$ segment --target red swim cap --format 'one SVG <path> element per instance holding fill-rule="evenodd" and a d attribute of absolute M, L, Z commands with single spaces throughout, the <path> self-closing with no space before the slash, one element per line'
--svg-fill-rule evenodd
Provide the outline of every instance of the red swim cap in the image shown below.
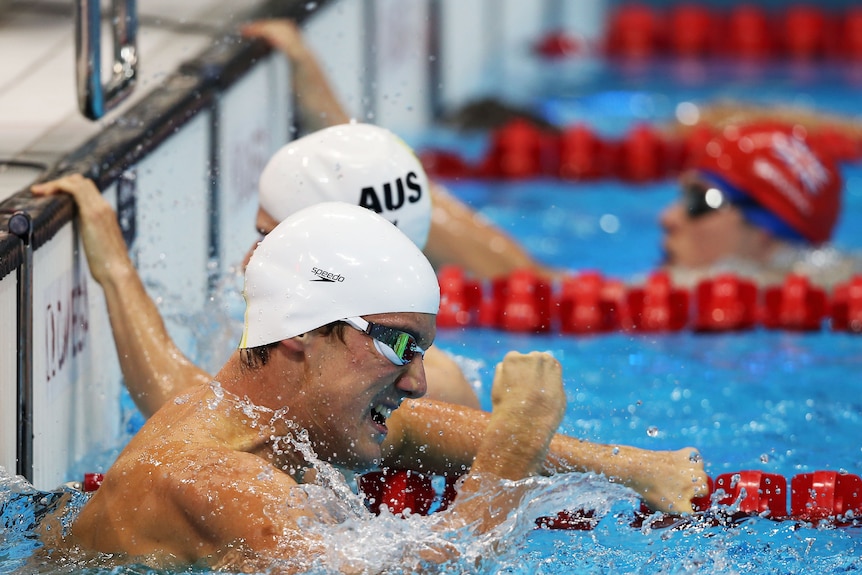
<path fill-rule="evenodd" d="M 718 136 L 708 142 L 703 152 L 693 163 L 694 169 L 718 176 L 749 196 L 813 244 L 819 244 L 830 240 L 840 209 L 843 182 L 833 158 L 806 144 L 807 131 L 802 127 L 773 122 L 760 122 L 739 126 L 729 126 Z"/>

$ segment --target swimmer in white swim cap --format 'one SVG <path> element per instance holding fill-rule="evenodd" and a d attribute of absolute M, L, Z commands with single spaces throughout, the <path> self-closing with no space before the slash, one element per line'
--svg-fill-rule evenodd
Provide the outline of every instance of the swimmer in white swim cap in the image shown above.
<path fill-rule="evenodd" d="M 428 453 L 449 434 L 438 427 L 409 433 L 393 413 L 434 408 L 417 402 L 399 409 L 404 400 L 421 398 L 426 388 L 422 351 L 434 341 L 439 289 L 433 269 L 414 243 L 383 217 L 355 205 L 328 202 L 303 209 L 282 222 L 259 244 L 246 271 L 247 316 L 242 348 L 234 352 L 209 385 L 196 386 L 155 413 L 121 453 L 59 541 L 51 539 L 49 546 L 108 553 L 130 563 L 145 557 L 148 565 L 162 569 L 190 565 L 235 571 L 268 571 L 276 559 L 279 571 L 306 572 L 315 567 L 338 572 L 352 557 L 321 544 L 320 533 L 338 523 L 353 524 L 358 514 L 346 509 L 349 487 L 331 466 L 350 472 L 364 472 L 379 466 L 392 448 L 402 449 L 405 464 L 439 473 L 450 469 L 448 461 Z M 466 442 L 439 451 L 466 455 L 458 496 L 430 527 L 439 533 L 427 557 L 416 551 L 411 562 L 446 561 L 452 554 L 444 534 L 467 528 L 488 534 L 502 525 L 519 504 L 508 485 L 542 472 L 553 435 L 564 415 L 566 400 L 560 365 L 549 353 L 510 353 L 495 370 L 494 411 L 486 416 L 477 412 L 479 442 L 471 432 Z M 403 557 L 378 563 L 387 570 L 403 564 Z M 396 440 L 386 444 L 391 427 Z"/>
<path fill-rule="evenodd" d="M 336 321 L 344 321 L 358 329 L 383 334 L 385 330 L 373 330 L 359 315 L 405 312 L 437 314 L 440 294 L 435 272 L 418 247 L 394 226 L 380 216 L 369 217 L 369 210 L 341 202 L 323 202 L 301 210 L 285 219 L 261 241 L 251 258 L 245 273 L 246 318 L 240 348 L 252 348 L 290 338 Z M 392 332 L 380 336 L 394 346 L 380 351 L 398 365 L 407 363 L 418 349 L 413 336 L 399 338 Z"/>
<path fill-rule="evenodd" d="M 421 249 L 425 247 L 431 222 L 431 202 L 427 175 L 414 152 L 397 136 L 387 129 L 368 124 L 350 123 L 329 127 L 300 138 L 282 147 L 268 162 L 260 178 L 259 191 L 260 210 L 275 223 L 304 208 L 324 201 L 341 201 L 371 209 L 396 225 Z"/>
<path fill-rule="evenodd" d="M 264 169 L 259 182 L 260 207 L 256 219 L 257 230 L 264 237 L 282 220 L 302 209 L 321 202 L 338 201 L 361 206 L 377 213 L 394 224 L 421 249 L 425 247 L 431 225 L 432 207 L 428 178 L 415 153 L 403 140 L 389 130 L 369 124 L 352 122 L 324 128 L 287 144 L 274 154 Z M 430 384 L 427 397 L 478 408 L 480 404 L 475 390 L 453 358 L 444 351 L 434 348 L 427 354 L 426 363 Z"/>

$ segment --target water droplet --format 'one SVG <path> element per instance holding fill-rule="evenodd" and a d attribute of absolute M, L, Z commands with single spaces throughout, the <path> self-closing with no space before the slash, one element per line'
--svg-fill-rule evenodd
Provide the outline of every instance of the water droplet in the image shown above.
<path fill-rule="evenodd" d="M 762 454 L 760 457 L 760 461 L 763 463 L 768 463 L 769 461 L 769 455 L 767 454 Z"/>
<path fill-rule="evenodd" d="M 651 437 L 657 437 L 659 433 L 659 429 L 655 426 L 650 426 L 647 430 L 647 435 Z"/>

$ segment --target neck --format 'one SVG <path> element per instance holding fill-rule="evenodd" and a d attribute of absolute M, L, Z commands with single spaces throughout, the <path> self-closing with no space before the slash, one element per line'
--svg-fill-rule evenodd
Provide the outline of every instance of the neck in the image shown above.
<path fill-rule="evenodd" d="M 274 389 L 281 383 L 272 377 L 275 367 L 269 364 L 251 369 L 245 364 L 236 350 L 216 376 L 216 380 L 221 385 L 226 403 L 228 426 L 227 431 L 235 449 L 253 454 L 265 459 L 278 469 L 292 476 L 300 484 L 311 464 L 296 445 L 300 430 L 289 416 L 285 405 L 273 405 L 270 394 L 265 391 Z"/>

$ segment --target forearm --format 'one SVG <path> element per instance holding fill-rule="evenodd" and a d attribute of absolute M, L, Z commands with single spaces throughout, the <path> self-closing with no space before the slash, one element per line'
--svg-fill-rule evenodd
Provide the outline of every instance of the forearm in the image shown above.
<path fill-rule="evenodd" d="M 298 110 L 304 129 L 310 132 L 334 125 L 350 122 L 350 117 L 342 106 L 313 53 L 304 46 L 290 57 L 292 87 L 295 93 Z"/>
<path fill-rule="evenodd" d="M 127 389 L 141 412 L 148 417 L 170 399 L 191 386 L 208 382 L 211 378 L 202 370 L 193 364 L 176 346 L 170 337 L 157 307 L 146 291 L 131 261 L 114 266 L 109 278 L 102 282 L 118 358 Z"/>
<path fill-rule="evenodd" d="M 628 486 L 640 494 L 652 508 L 660 510 L 685 510 L 691 497 L 704 493 L 706 477 L 703 471 L 703 465 L 695 449 L 687 448 L 675 451 L 653 451 L 629 446 L 598 444 L 557 433 L 552 439 L 544 466 L 544 472 L 588 472 L 606 475 L 609 480 Z M 386 465 L 415 469 L 430 473 L 453 475 L 462 475 L 470 468 L 484 438 L 491 416 L 488 412 L 425 400 L 406 401 L 391 417 Z"/>
<path fill-rule="evenodd" d="M 585 472 L 602 474 L 629 486 L 643 470 L 643 460 L 649 460 L 651 454 L 656 452 L 629 446 L 609 445 L 595 443 L 564 435 L 556 435 L 552 441 L 546 464 L 546 471 L 550 473 Z"/>
<path fill-rule="evenodd" d="M 587 472 L 605 475 L 610 481 L 620 483 L 636 491 L 652 509 L 663 511 L 692 512 L 691 499 L 703 495 L 707 488 L 707 479 L 701 457 L 696 449 L 689 447 L 677 450 L 650 450 L 630 446 L 598 444 L 563 435 L 556 435 L 552 442 L 545 469 L 549 472 Z"/>
<path fill-rule="evenodd" d="M 475 447 L 475 456 L 467 474 L 461 481 L 458 488 L 458 496 L 448 508 L 446 526 L 451 529 L 457 529 L 469 524 L 476 533 L 486 533 L 506 519 L 511 511 L 517 507 L 527 487 L 518 480 L 536 473 L 541 466 L 541 459 L 547 448 L 547 434 L 541 434 L 541 425 L 537 426 L 537 433 L 513 435 L 509 422 L 511 418 L 506 413 L 489 415 L 485 412 L 476 412 L 469 418 L 472 423 L 462 422 L 459 428 L 465 435 L 463 443 L 456 449 L 455 455 L 467 458 L 467 450 Z"/>
<path fill-rule="evenodd" d="M 413 469 L 427 473 L 454 476 L 466 474 L 472 464 L 490 417 L 488 412 L 427 399 L 405 400 L 388 421 L 389 432 L 384 448 L 384 466 Z"/>
<path fill-rule="evenodd" d="M 61 193 L 69 194 L 76 203 L 78 211 L 78 229 L 92 278 L 103 288 L 118 357 L 126 385 L 132 397 L 144 415 L 149 416 L 171 397 L 195 383 L 208 381 L 209 377 L 185 358 L 169 337 L 157 308 L 147 293 L 128 254 L 128 249 L 119 226 L 116 213 L 92 181 L 79 174 L 71 174 L 64 177 L 32 186 L 34 195 L 45 196 Z"/>
<path fill-rule="evenodd" d="M 499 525 L 520 503 L 528 487 L 522 480 L 541 472 L 552 439 L 565 413 L 566 398 L 562 382 L 560 364 L 550 354 L 535 352 L 524 354 L 509 351 L 496 369 L 491 394 L 493 409 L 469 474 L 462 482 L 452 510 L 463 522 L 474 522 L 475 528 L 482 533 Z"/>
<path fill-rule="evenodd" d="M 530 269 L 543 276 L 550 277 L 558 275 L 553 269 L 539 263 L 512 237 L 483 218 L 437 184 L 432 183 L 432 220 L 428 241 L 424 250 L 426 255 L 435 266 L 454 265 L 462 268 L 476 277 L 485 280 L 509 275 L 518 269 Z"/>
<path fill-rule="evenodd" d="M 486 466 L 485 472 L 496 472 L 505 477 L 504 464 L 493 460 L 496 451 L 490 447 L 506 441 L 510 434 L 503 428 L 489 428 L 491 414 L 484 411 L 426 399 L 405 401 L 393 414 L 388 421 L 389 433 L 384 449 L 384 465 L 419 470 L 427 473 L 457 476 L 467 473 L 474 465 L 474 460 L 485 445 L 489 447 L 483 459 L 479 461 L 480 467 Z"/>
<path fill-rule="evenodd" d="M 300 28 L 294 21 L 287 19 L 266 19 L 244 24 L 240 30 L 245 37 L 262 39 L 285 56 L 290 64 L 291 85 L 298 108 L 297 112 L 304 125 L 305 130 L 310 132 L 334 125 L 348 122 L 350 118 L 340 103 L 319 64 L 316 57 L 305 42 Z"/>

